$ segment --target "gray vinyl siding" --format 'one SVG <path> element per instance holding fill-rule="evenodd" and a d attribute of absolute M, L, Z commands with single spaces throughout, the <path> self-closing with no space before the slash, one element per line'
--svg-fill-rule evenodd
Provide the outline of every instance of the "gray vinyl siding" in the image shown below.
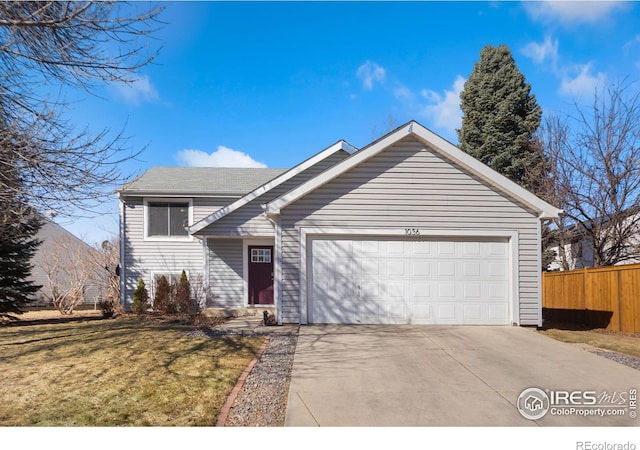
<path fill-rule="evenodd" d="M 406 138 L 286 207 L 281 212 L 282 241 L 281 252 L 282 275 L 281 300 L 282 322 L 300 322 L 300 227 L 363 228 L 418 228 L 426 230 L 491 230 L 516 231 L 518 235 L 519 273 L 520 323 L 524 325 L 538 325 L 539 304 L 538 220 L 535 214 L 513 200 L 496 191 L 486 183 L 464 172 L 461 168 L 432 151 L 414 138 Z"/>
<path fill-rule="evenodd" d="M 205 228 L 199 234 L 211 236 L 239 236 L 274 237 L 274 227 L 263 215 L 262 205 L 267 203 L 312 178 L 349 156 L 347 152 L 340 150 L 297 175 L 277 186 L 243 206 Z"/>
<path fill-rule="evenodd" d="M 152 292 L 152 274 L 161 273 L 179 273 L 184 269 L 194 281 L 196 277 L 204 279 L 204 262 L 203 245 L 201 239 L 156 241 L 144 239 L 144 199 L 140 197 L 124 197 L 125 204 L 123 211 L 124 238 L 122 243 L 123 247 L 123 276 L 125 277 L 124 296 L 125 308 L 131 304 L 133 292 L 139 279 L 143 279 L 151 295 Z M 193 203 L 193 219 L 196 221 L 214 212 L 232 200 L 225 198 L 194 198 Z M 190 199 L 176 198 L 175 201 L 187 201 Z"/>
<path fill-rule="evenodd" d="M 213 305 L 217 307 L 244 307 L 243 253 L 243 243 L 241 239 L 208 239 L 209 277 L 209 290 L 213 298 Z"/>

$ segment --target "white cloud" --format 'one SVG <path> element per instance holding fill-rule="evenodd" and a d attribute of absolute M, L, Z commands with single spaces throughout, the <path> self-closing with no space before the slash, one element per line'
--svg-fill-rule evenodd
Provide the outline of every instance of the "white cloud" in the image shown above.
<path fill-rule="evenodd" d="M 257 161 L 247 154 L 224 146 L 219 146 L 217 150 L 211 153 L 200 150 L 190 149 L 181 150 L 175 157 L 181 165 L 193 167 L 235 167 L 258 168 L 267 168 L 266 164 Z"/>
<path fill-rule="evenodd" d="M 596 87 L 603 86 L 606 81 L 606 75 L 601 72 L 594 74 L 592 72 L 592 66 L 590 62 L 588 64 L 576 66 L 577 75 L 571 77 L 567 76 L 563 76 L 560 89 L 560 93 L 578 99 L 585 96 L 590 97 L 594 95 Z"/>
<path fill-rule="evenodd" d="M 429 104 L 423 108 L 421 114 L 425 117 L 436 127 L 442 130 L 446 130 L 451 136 L 455 136 L 455 130 L 461 126 L 462 114 L 460 107 L 460 94 L 464 87 L 465 80 L 462 76 L 458 75 L 455 80 L 451 90 L 445 90 L 444 94 L 440 94 L 434 91 L 425 89 L 421 93 Z"/>
<path fill-rule="evenodd" d="M 377 64 L 370 61 L 366 61 L 365 63 L 358 67 L 356 74 L 358 78 L 362 80 L 363 85 L 366 90 L 372 90 L 374 82 L 383 83 L 386 77 L 386 70 L 382 67 Z"/>
<path fill-rule="evenodd" d="M 619 1 L 565 1 L 547 0 L 545 1 L 531 1 L 523 2 L 524 7 L 532 19 L 545 23 L 559 23 L 563 25 L 570 25 L 582 23 L 593 24 L 606 20 L 609 15 L 626 7 L 625 2 Z"/>
<path fill-rule="evenodd" d="M 141 103 L 147 101 L 152 101 L 157 100 L 159 96 L 157 91 L 151 82 L 148 76 L 144 75 L 130 83 L 125 83 L 119 82 L 114 84 L 115 90 L 119 97 L 123 99 L 126 102 L 137 106 Z"/>
<path fill-rule="evenodd" d="M 413 98 L 413 93 L 411 90 L 404 86 L 398 86 L 393 90 L 393 94 L 396 99 L 401 100 L 411 101 Z"/>
<path fill-rule="evenodd" d="M 558 58 L 558 39 L 552 40 L 550 36 L 547 35 L 543 43 L 539 44 L 535 42 L 530 42 L 522 49 L 522 53 L 533 60 L 536 64 L 540 64 L 547 60 L 551 62 L 554 68 Z"/>

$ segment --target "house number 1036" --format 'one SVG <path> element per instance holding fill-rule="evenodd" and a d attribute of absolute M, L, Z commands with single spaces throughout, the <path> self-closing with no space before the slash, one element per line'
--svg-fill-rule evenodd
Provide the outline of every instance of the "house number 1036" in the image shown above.
<path fill-rule="evenodd" d="M 420 230 L 416 228 L 405 228 L 405 235 L 411 235 L 413 236 L 420 235 Z"/>

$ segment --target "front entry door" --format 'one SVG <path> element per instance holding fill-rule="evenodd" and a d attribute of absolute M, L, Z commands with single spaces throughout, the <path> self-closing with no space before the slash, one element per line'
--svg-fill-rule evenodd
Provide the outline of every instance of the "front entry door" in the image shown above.
<path fill-rule="evenodd" d="M 249 305 L 273 305 L 274 301 L 273 274 L 273 246 L 248 246 L 248 261 Z"/>

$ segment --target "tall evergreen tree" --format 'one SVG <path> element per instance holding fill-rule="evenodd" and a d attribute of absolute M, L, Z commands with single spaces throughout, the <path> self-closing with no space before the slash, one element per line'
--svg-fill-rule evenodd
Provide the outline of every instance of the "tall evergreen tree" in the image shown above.
<path fill-rule="evenodd" d="M 31 259 L 35 253 L 40 243 L 36 236 L 42 225 L 41 219 L 31 210 L 18 201 L 14 202 L 1 201 L 0 206 L 2 210 L 0 214 L 0 318 L 16 319 L 15 314 L 21 314 L 25 306 L 31 301 L 33 296 L 41 287 L 37 285 L 30 279 L 32 266 Z"/>
<path fill-rule="evenodd" d="M 461 129 L 457 130 L 461 149 L 517 183 L 535 191 L 535 187 L 538 169 L 543 162 L 541 155 L 534 147 L 534 134 L 540 124 L 542 111 L 531 91 L 531 87 L 517 67 L 509 48 L 505 45 L 495 46 L 487 45 L 481 50 L 480 57 L 464 86 L 461 96 L 461 107 L 463 114 Z"/>

